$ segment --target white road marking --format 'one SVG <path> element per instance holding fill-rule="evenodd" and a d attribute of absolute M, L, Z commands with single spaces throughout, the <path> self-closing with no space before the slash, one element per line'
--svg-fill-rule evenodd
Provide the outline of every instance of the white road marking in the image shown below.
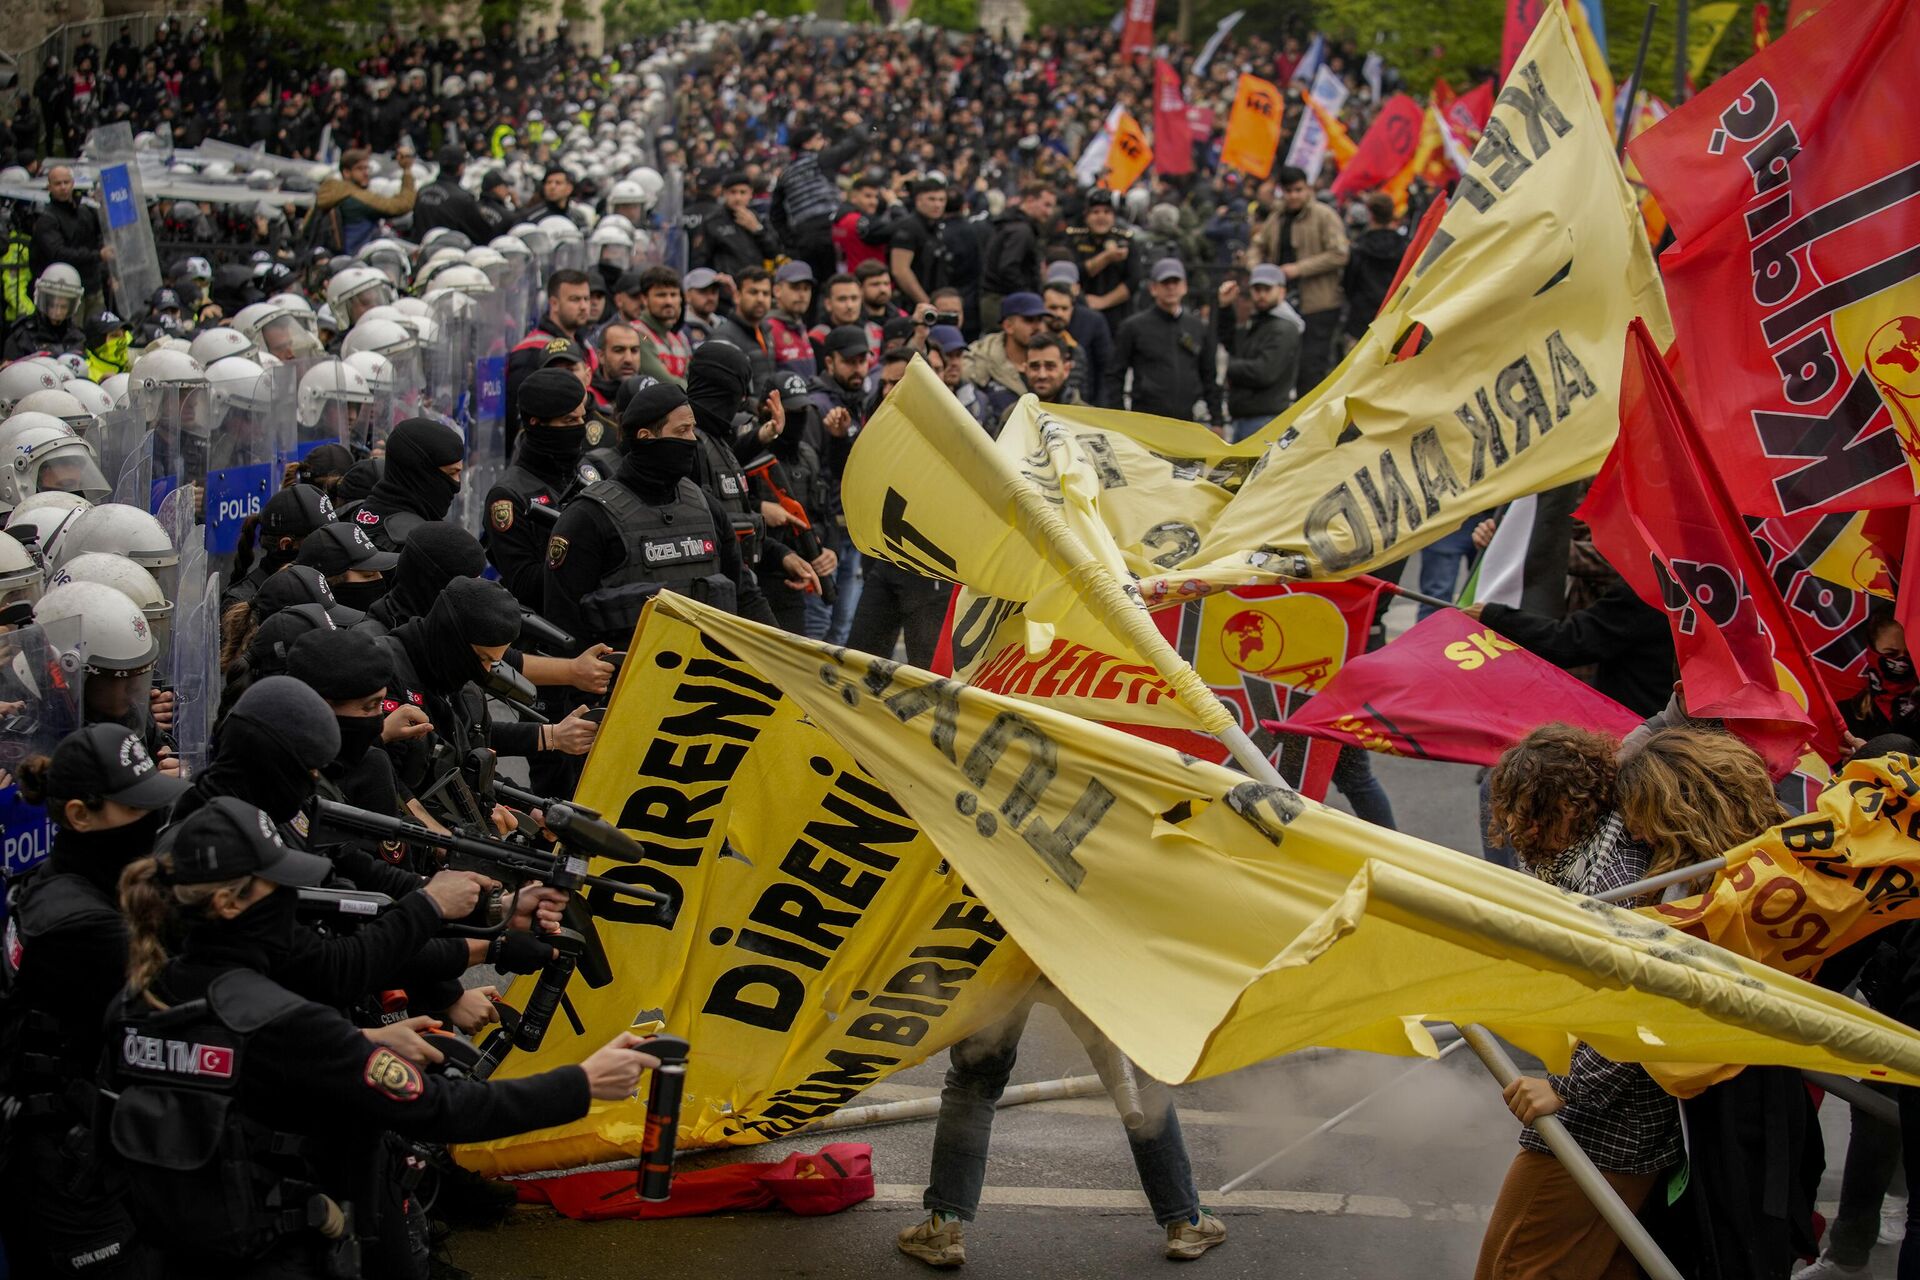
<path fill-rule="evenodd" d="M 1203 1203 L 1213 1211 L 1265 1210 L 1321 1216 L 1347 1216 L 1480 1224 L 1488 1221 L 1491 1207 L 1460 1204 L 1412 1204 L 1390 1197 L 1302 1191 L 1244 1191 L 1223 1195 L 1203 1192 Z M 982 1206 L 997 1206 L 1105 1211 L 1145 1212 L 1149 1206 L 1143 1193 L 1136 1190 L 1042 1187 L 987 1187 L 982 1191 Z M 924 1184 L 877 1184 L 874 1197 L 860 1207 L 891 1210 L 903 1206 L 920 1206 Z"/>

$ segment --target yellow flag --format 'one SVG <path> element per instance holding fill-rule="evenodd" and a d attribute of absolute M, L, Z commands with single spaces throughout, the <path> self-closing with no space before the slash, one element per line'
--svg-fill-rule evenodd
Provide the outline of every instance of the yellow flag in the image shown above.
<path fill-rule="evenodd" d="M 1550 9 L 1559 9 L 1566 14 L 1579 56 L 1604 119 L 1610 121 L 1614 118 L 1615 87 L 1610 67 L 1589 22 L 1584 4 L 1575 0 L 1562 5 L 1549 5 Z"/>
<path fill-rule="evenodd" d="M 670 895 L 678 905 L 670 925 L 622 902 L 594 901 L 595 925 L 614 978 L 596 989 L 583 973 L 568 989 L 586 1034 L 555 1018 L 539 1051 L 509 1053 L 497 1077 L 521 1077 L 580 1059 L 632 1025 L 655 1022 L 692 1044 L 680 1133 L 684 1146 L 754 1143 L 782 1136 L 837 1109 L 867 1087 L 998 1018 L 1032 983 L 1033 968 L 915 824 L 855 760 L 759 674 L 683 621 L 655 610 L 641 624 L 577 796 L 646 845 L 648 858 L 639 866 L 597 861 L 593 872 L 641 883 Z M 572 1166 L 637 1154 L 645 1126 L 643 1101 L 595 1102 L 587 1118 L 569 1125 L 457 1149 L 462 1164 L 489 1175 Z M 519 978 L 507 1000 L 520 1006 L 535 979 Z"/>
<path fill-rule="evenodd" d="M 1124 192 L 1134 185 L 1152 164 L 1153 152 L 1143 129 L 1130 112 L 1122 110 L 1110 142 L 1106 172 L 1101 179 L 1102 185 L 1116 192 Z"/>
<path fill-rule="evenodd" d="M 1358 151 L 1358 144 L 1353 140 L 1344 123 L 1326 109 L 1309 94 L 1305 102 L 1320 124 L 1327 138 L 1328 152 L 1338 167 L 1344 168 Z"/>
<path fill-rule="evenodd" d="M 1173 1083 L 1212 1076 L 1314 1044 L 1401 1054 L 1435 1052 L 1423 1021 L 1478 1022 L 1558 1067 L 1579 1039 L 1618 1061 L 1776 1064 L 1920 1082 L 1920 1034 L 1848 1000 L 1630 913 L 1577 897 L 1515 872 L 1361 821 L 1220 767 L 1039 705 L 1013 702 L 909 667 L 804 640 L 669 595 L 652 609 L 688 623 L 792 701 L 872 774 L 960 872 L 1039 970 L 1149 1075 Z M 847 937 L 889 925 L 872 907 Z"/>
<path fill-rule="evenodd" d="M 1720 0 L 1720 2 L 1698 6 L 1692 11 L 1688 33 L 1688 69 L 1692 80 L 1697 83 L 1702 79 L 1713 53 L 1742 6 L 1737 0 Z"/>
<path fill-rule="evenodd" d="M 1154 719 L 1217 730 L 1233 720 L 1147 617 L 1131 581 L 1145 561 L 1122 553 L 1102 516 L 1102 479 L 1073 433 L 1030 395 L 1020 401 L 997 442 L 987 436 L 923 360 L 915 358 L 903 379 L 861 431 L 844 470 L 842 500 L 850 538 L 861 551 L 930 577 L 961 583 L 973 589 L 959 604 L 954 643 L 956 670 L 973 666 L 1005 625 L 1019 626 L 1027 652 L 1037 655 L 1052 646 L 1055 634 L 1091 649 L 1105 666 L 1088 671 L 1089 689 L 1105 689 L 1122 675 L 1159 673 L 1157 681 L 1132 683 L 1132 703 Z M 1174 443 L 1190 436 L 1218 440 L 1203 429 L 1121 415 L 1148 423 L 1154 438 Z M 1146 669 L 1116 674 L 1115 665 Z"/>

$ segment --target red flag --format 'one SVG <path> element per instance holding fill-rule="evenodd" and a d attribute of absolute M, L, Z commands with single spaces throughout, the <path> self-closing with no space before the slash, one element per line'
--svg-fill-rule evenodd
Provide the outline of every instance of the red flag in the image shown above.
<path fill-rule="evenodd" d="M 1719 718 L 1760 753 L 1777 779 L 1791 771 L 1810 742 L 1814 751 L 1830 762 L 1841 752 L 1845 727 L 1732 500 L 1703 447 L 1686 405 L 1643 321 L 1630 325 L 1622 375 L 1620 436 L 1578 514 L 1591 525 L 1596 546 L 1644 600 L 1668 611 L 1688 710 L 1694 716 Z"/>
<path fill-rule="evenodd" d="M 1543 723 L 1562 722 L 1621 737 L 1641 723 L 1642 717 L 1457 610 L 1447 609 L 1430 615 L 1384 648 L 1354 659 L 1296 714 L 1266 728 L 1310 735 L 1379 752 L 1422 759 L 1490 765 L 1510 746 Z"/>
<path fill-rule="evenodd" d="M 1905 0 L 1862 0 L 1820 11 L 1630 142 L 1629 151 L 1678 239 L 1660 261 L 1680 347 L 1693 374 L 1687 386 L 1710 453 L 1741 511 L 1766 515 L 1841 511 L 1913 503 L 1917 489 L 1909 455 L 1920 434 L 1920 201 L 1913 200 L 1913 175 L 1920 164 L 1920 131 L 1886 127 L 1910 114 L 1915 48 L 1920 46 L 1920 6 Z"/>
<path fill-rule="evenodd" d="M 1393 299 L 1400 286 L 1433 239 L 1448 206 L 1448 198 L 1445 192 L 1440 192 L 1426 209 L 1411 238 L 1398 267 L 1393 281 L 1382 302 L 1382 310 Z"/>
<path fill-rule="evenodd" d="M 1503 33 L 1501 60 L 1498 79 L 1503 83 L 1507 81 L 1513 66 L 1538 22 L 1548 0 L 1509 0 Z"/>
<path fill-rule="evenodd" d="M 1361 140 L 1353 160 L 1341 169 L 1330 190 L 1337 196 L 1349 196 L 1378 188 L 1410 165 L 1420 141 L 1425 110 L 1407 94 L 1396 94 L 1385 103 Z"/>
<path fill-rule="evenodd" d="M 1272 754 L 1278 771 L 1309 798 L 1324 799 L 1340 749 L 1335 744 L 1299 737 L 1277 740 L 1261 726 L 1292 715 L 1363 651 L 1381 585 L 1376 581 L 1240 587 L 1153 614 L 1163 634 L 1230 708 L 1261 748 Z M 1226 751 L 1217 740 L 1201 732 L 1134 724 L 1114 724 L 1118 728 L 1211 761 L 1225 761 Z"/>
<path fill-rule="evenodd" d="M 1153 143 L 1156 166 L 1162 175 L 1187 175 L 1194 170 L 1188 107 L 1183 100 L 1179 73 L 1164 58 L 1155 60 L 1154 131 Z"/>
<path fill-rule="evenodd" d="M 1830 695 L 1843 702 L 1865 688 L 1870 646 L 1867 623 L 1875 599 L 1852 569 L 1865 546 L 1857 515 L 1835 514 L 1749 519 L 1753 539 L 1798 633 Z"/>
<path fill-rule="evenodd" d="M 1444 111 L 1447 120 L 1458 130 L 1476 141 L 1484 130 L 1494 107 L 1496 87 L 1490 79 L 1481 83 L 1472 90 L 1456 97 Z"/>
<path fill-rule="evenodd" d="M 1148 54 L 1152 51 L 1155 8 L 1155 0 L 1127 0 L 1125 25 L 1122 33 L 1121 54 L 1123 58 Z"/>

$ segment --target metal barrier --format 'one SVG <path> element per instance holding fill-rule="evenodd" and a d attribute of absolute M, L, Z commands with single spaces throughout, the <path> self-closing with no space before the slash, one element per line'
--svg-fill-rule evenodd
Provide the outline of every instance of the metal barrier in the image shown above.
<path fill-rule="evenodd" d="M 152 11 L 118 15 L 63 25 L 32 46 L 17 49 L 9 47 L 4 51 L 17 62 L 17 92 L 29 96 L 49 56 L 58 56 L 63 72 L 72 72 L 75 50 L 90 42 L 103 54 L 117 38 L 122 27 L 130 27 L 135 44 L 143 49 L 151 43 L 157 27 L 163 22 L 177 25 L 197 23 L 206 15 L 192 12 Z M 205 48 L 211 58 L 214 43 L 210 40 Z"/>

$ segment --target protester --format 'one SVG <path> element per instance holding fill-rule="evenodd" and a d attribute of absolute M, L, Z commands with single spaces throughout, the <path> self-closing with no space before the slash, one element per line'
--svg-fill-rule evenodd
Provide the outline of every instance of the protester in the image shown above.
<path fill-rule="evenodd" d="M 1277 175 L 1281 204 L 1254 235 L 1253 250 L 1259 261 L 1279 266 L 1296 299 L 1295 308 L 1303 320 L 1300 362 L 1295 386 L 1297 395 L 1305 396 L 1332 369 L 1334 341 L 1339 329 L 1343 303 L 1341 276 L 1349 257 L 1348 238 L 1338 213 L 1316 199 L 1303 171 L 1287 165 Z"/>
<path fill-rule="evenodd" d="M 1218 331 L 1220 343 L 1226 350 L 1227 409 L 1231 422 L 1229 438 L 1235 442 L 1247 438 L 1283 412 L 1291 401 L 1299 357 L 1299 345 L 1304 323 L 1286 300 L 1285 274 L 1268 263 L 1255 266 L 1249 274 L 1250 311 L 1244 325 L 1234 318 L 1240 287 L 1232 280 L 1219 285 Z"/>
<path fill-rule="evenodd" d="M 324 244 L 336 253 L 353 254 L 377 234 L 379 218 L 397 216 L 412 211 L 416 196 L 412 167 L 402 167 L 399 194 L 385 197 L 371 190 L 371 153 L 364 149 L 353 148 L 341 153 L 338 177 L 329 177 L 319 188 L 304 236 L 310 242 Z"/>
<path fill-rule="evenodd" d="M 1104 404 L 1210 426 L 1224 417 L 1217 371 L 1217 350 L 1212 329 L 1184 305 L 1188 289 L 1185 269 L 1177 259 L 1165 258 L 1154 263 L 1149 273 L 1153 305 L 1122 323 L 1116 335 L 1113 363 L 1107 371 L 1102 400 Z"/>
<path fill-rule="evenodd" d="M 52 265 L 63 262 L 77 273 L 84 293 L 90 301 L 86 309 L 88 314 L 98 310 L 106 269 L 115 260 L 115 249 L 104 240 L 101 219 L 94 208 L 81 202 L 76 193 L 72 168 L 57 164 L 47 171 L 47 202 L 33 225 L 28 269 L 36 279 L 43 279 Z"/>

